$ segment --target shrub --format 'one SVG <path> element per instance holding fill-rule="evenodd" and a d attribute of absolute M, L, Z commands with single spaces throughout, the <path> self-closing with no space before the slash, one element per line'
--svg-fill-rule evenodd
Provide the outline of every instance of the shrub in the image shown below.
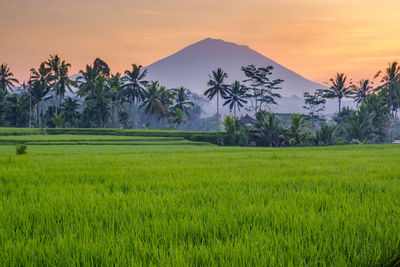
<path fill-rule="evenodd" d="M 204 135 L 201 134 L 197 135 L 193 135 L 188 138 L 191 141 L 204 142 L 208 142 L 214 144 L 220 144 L 221 139 L 218 134 L 208 135 Z"/>
<path fill-rule="evenodd" d="M 26 154 L 26 152 L 27 146 L 23 144 L 20 144 L 16 146 L 16 153 L 17 155 L 21 155 Z"/>

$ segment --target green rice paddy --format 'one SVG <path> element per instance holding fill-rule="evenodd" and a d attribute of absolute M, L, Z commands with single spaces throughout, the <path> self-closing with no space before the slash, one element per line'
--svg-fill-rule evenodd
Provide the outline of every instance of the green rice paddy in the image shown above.
<path fill-rule="evenodd" d="M 173 266 L 325 266 L 349 266 L 394 265 L 400 256 L 400 145 L 368 146 L 349 146 L 314 148 L 247 148 L 198 145 L 187 140 L 140 137 L 64 135 L 22 136 L 0 137 L 0 241 L 0 266 L 146 266 L 150 265 Z M 15 156 L 15 145 L 9 141 L 28 143 L 27 155 Z M 64 142 L 93 142 L 85 145 L 69 145 Z M 177 146 L 173 142 L 187 142 Z M 124 141 L 127 145 L 115 145 Z"/>

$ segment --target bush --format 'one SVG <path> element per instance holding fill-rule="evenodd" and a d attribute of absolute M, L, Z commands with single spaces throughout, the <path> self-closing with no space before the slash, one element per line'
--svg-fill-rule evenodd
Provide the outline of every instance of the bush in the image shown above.
<path fill-rule="evenodd" d="M 21 155 L 26 154 L 26 152 L 27 146 L 23 144 L 18 144 L 20 145 L 17 145 L 16 149 L 16 153 L 17 155 Z"/>
<path fill-rule="evenodd" d="M 208 142 L 214 144 L 220 144 L 221 140 L 221 139 L 218 134 L 208 135 L 204 135 L 200 134 L 198 135 L 193 135 L 188 138 L 191 141 L 204 142 Z"/>

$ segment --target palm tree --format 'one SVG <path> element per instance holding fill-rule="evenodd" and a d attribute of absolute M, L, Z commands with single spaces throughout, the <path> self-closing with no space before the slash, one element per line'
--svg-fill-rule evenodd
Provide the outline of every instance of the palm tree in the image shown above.
<path fill-rule="evenodd" d="M 308 126 L 308 125 L 303 114 L 293 114 L 291 118 L 291 124 L 289 130 L 290 139 L 289 142 L 290 144 L 301 145 L 306 141 L 306 134 Z"/>
<path fill-rule="evenodd" d="M 80 70 L 79 72 L 81 75 L 77 78 L 77 82 L 79 86 L 78 95 L 81 97 L 83 97 L 93 93 L 96 81 L 99 75 L 99 73 L 96 69 L 89 65 L 86 65 L 85 70 Z"/>
<path fill-rule="evenodd" d="M 85 101 L 84 104 L 93 108 L 97 111 L 98 126 L 103 129 L 109 116 L 109 112 L 110 108 L 112 101 L 111 103 L 112 92 L 108 86 L 106 86 L 106 80 L 104 76 L 99 76 L 94 83 L 93 92 Z"/>
<path fill-rule="evenodd" d="M 275 146 L 279 146 L 280 142 L 281 128 L 279 125 L 279 120 L 276 116 L 275 114 L 264 111 L 260 111 L 256 113 L 256 128 L 260 130 L 259 137 L 261 137 L 263 141 L 266 145 L 270 147 Z"/>
<path fill-rule="evenodd" d="M 77 79 L 77 83 L 79 87 L 78 95 L 82 97 L 82 96 L 86 96 L 93 93 L 95 85 L 99 76 L 103 76 L 104 78 L 108 78 L 110 73 L 110 70 L 107 64 L 102 60 L 98 58 L 97 57 L 93 64 L 93 66 L 87 65 L 86 64 L 85 70 L 81 70 L 79 71 L 80 75 Z"/>
<path fill-rule="evenodd" d="M 172 110 L 175 111 L 179 109 L 184 114 L 190 119 L 190 115 L 189 111 L 194 107 L 194 103 L 188 100 L 191 94 L 189 90 L 183 87 L 179 87 L 179 88 L 173 90 L 174 100 L 175 98 L 175 104 Z"/>
<path fill-rule="evenodd" d="M 29 111 L 29 116 L 28 123 L 28 127 L 31 128 L 32 123 L 32 110 L 33 106 L 32 103 L 31 86 L 32 82 L 30 79 L 27 84 L 24 81 L 23 83 L 21 87 L 22 87 L 22 95 L 23 95 L 29 99 L 29 105 L 28 103 Z"/>
<path fill-rule="evenodd" d="M 34 82 L 33 82 L 30 90 L 30 94 L 32 99 L 32 106 L 35 107 L 36 107 L 36 127 L 41 127 L 40 116 L 40 104 L 42 100 L 46 97 L 50 90 L 49 87 L 45 87 L 42 85 L 37 81 L 36 81 Z"/>
<path fill-rule="evenodd" d="M 382 85 L 377 88 L 381 95 L 384 96 L 386 104 L 390 111 L 390 125 L 388 128 L 389 143 L 393 140 L 394 130 L 394 122 L 397 116 L 397 111 L 400 106 L 400 66 L 398 62 L 393 62 L 388 65 L 384 72 L 380 71 L 375 75 L 375 79 L 376 78 L 382 75 L 381 81 Z"/>
<path fill-rule="evenodd" d="M 51 88 L 50 83 L 52 79 L 51 73 L 50 69 L 46 67 L 46 63 L 42 62 L 40 66 L 37 70 L 33 68 L 31 70 L 31 75 L 30 80 L 32 84 L 31 93 L 34 103 L 36 106 L 37 115 L 36 118 L 37 127 L 40 127 L 40 118 L 39 114 L 40 110 L 40 104 L 42 100 L 46 97 L 49 92 Z"/>
<path fill-rule="evenodd" d="M 161 102 L 165 108 L 166 111 L 165 114 L 161 114 L 160 112 L 160 116 L 159 119 L 161 119 L 164 115 L 164 117 L 168 117 L 170 109 L 170 108 L 173 104 L 173 101 L 175 97 L 173 93 L 173 90 L 168 89 L 167 90 L 165 86 L 160 86 L 159 93 L 159 98 Z"/>
<path fill-rule="evenodd" d="M 167 113 L 166 107 L 164 105 L 161 100 L 160 93 L 160 86 L 158 82 L 156 81 L 152 81 L 146 86 L 146 90 L 143 93 L 144 100 L 140 107 L 145 109 L 144 110 L 144 114 L 151 115 L 158 118 L 158 120 Z"/>
<path fill-rule="evenodd" d="M 100 58 L 96 58 L 93 63 L 93 68 L 98 74 L 103 76 L 107 78 L 109 78 L 110 74 L 110 69 L 107 63 L 101 59 Z"/>
<path fill-rule="evenodd" d="M 372 95 L 367 96 L 363 104 L 366 108 L 369 113 L 373 114 L 373 118 L 372 122 L 374 131 L 373 140 L 374 143 L 379 142 L 381 143 L 385 141 L 385 137 L 391 137 L 387 135 L 387 131 L 390 121 L 390 113 L 388 109 L 383 96 L 375 94 L 370 94 Z"/>
<path fill-rule="evenodd" d="M 359 81 L 357 82 L 359 83 L 353 84 L 350 86 L 351 94 L 357 104 L 358 105 L 364 102 L 366 98 L 366 97 L 372 93 L 373 87 L 368 79 L 363 79 Z"/>
<path fill-rule="evenodd" d="M 238 131 L 240 127 L 239 120 L 235 117 L 230 116 L 226 116 L 223 123 L 225 128 L 225 130 L 229 136 L 233 136 L 233 135 L 237 134 Z"/>
<path fill-rule="evenodd" d="M 333 145 L 335 142 L 335 134 L 336 126 L 327 124 L 323 124 L 316 132 L 316 139 L 317 145 L 322 146 L 326 146 Z"/>
<path fill-rule="evenodd" d="M 18 83 L 18 80 L 12 77 L 14 76 L 7 64 L 3 64 L 1 65 L 0 66 L 0 91 L 4 92 L 5 93 L 14 86 L 15 83 Z"/>
<path fill-rule="evenodd" d="M 142 100 L 143 100 L 143 93 L 144 93 L 147 82 L 148 81 L 144 80 L 147 74 L 147 69 L 142 70 L 143 66 L 135 64 L 132 64 L 132 70 L 126 70 L 123 79 L 126 83 L 126 89 L 125 93 L 127 98 L 129 102 L 129 107 L 128 112 L 130 117 L 131 108 L 133 103 L 137 103 Z"/>
<path fill-rule="evenodd" d="M 50 55 L 50 57 L 46 63 L 46 64 L 50 69 L 53 73 L 55 80 L 58 81 L 58 76 L 60 71 L 61 65 L 61 61 L 60 57 L 56 54 L 54 55 Z"/>
<path fill-rule="evenodd" d="M 107 81 L 107 85 L 111 91 L 111 99 L 112 105 L 111 110 L 112 108 L 111 115 L 111 122 L 112 126 L 115 126 L 115 111 L 117 108 L 117 111 L 123 107 L 125 85 L 122 80 L 120 72 L 115 74 L 116 75 L 112 74 L 111 76 Z"/>
<path fill-rule="evenodd" d="M 48 67 L 52 74 L 51 78 L 52 82 L 52 90 L 54 94 L 54 98 L 53 99 L 56 112 L 57 115 L 58 113 L 56 102 L 56 97 L 58 94 L 58 84 L 61 66 L 61 61 L 60 57 L 56 54 L 54 55 L 50 55 L 50 57 L 47 62 L 45 62 L 47 67 Z"/>
<path fill-rule="evenodd" d="M 69 78 L 68 73 L 71 66 L 70 64 L 65 62 L 66 61 L 62 61 L 60 67 L 58 75 L 58 79 L 57 84 L 55 90 L 54 88 L 56 95 L 60 96 L 59 97 L 58 106 L 59 108 L 61 105 L 62 100 L 64 97 L 67 90 L 67 89 L 71 92 L 73 92 L 72 88 L 70 87 L 77 86 L 77 84 Z M 57 113 L 57 105 L 56 107 L 56 115 Z"/>
<path fill-rule="evenodd" d="M 177 123 L 177 127 L 179 130 L 180 125 L 185 122 L 185 119 L 183 115 L 183 111 L 179 108 L 172 110 L 170 117 L 169 115 L 169 121 L 173 123 Z"/>
<path fill-rule="evenodd" d="M 244 104 L 248 104 L 246 99 L 248 96 L 247 92 L 248 88 L 240 83 L 239 81 L 236 81 L 228 88 L 226 96 L 224 97 L 226 100 L 224 104 L 223 103 L 224 106 L 229 104 L 229 107 L 230 111 L 234 110 L 234 117 L 236 117 L 236 107 L 240 112 L 240 108 L 244 106 Z"/>
<path fill-rule="evenodd" d="M 340 115 L 341 109 L 341 104 L 342 98 L 348 96 L 351 92 L 349 88 L 346 84 L 347 76 L 346 77 L 344 73 L 337 73 L 335 77 L 330 79 L 331 85 L 329 89 L 327 89 L 323 90 L 325 99 L 326 98 L 337 98 L 338 100 L 338 104 L 339 108 L 338 111 Z"/>
<path fill-rule="evenodd" d="M 80 114 L 78 110 L 80 106 L 80 105 L 77 99 L 73 99 L 72 97 L 66 97 L 61 105 L 60 110 L 62 110 L 64 119 L 67 126 L 68 127 L 74 127 L 75 125 L 76 120 L 79 118 Z"/>
<path fill-rule="evenodd" d="M 210 79 L 207 85 L 210 86 L 204 93 L 205 96 L 207 96 L 208 100 L 212 100 L 216 95 L 217 97 L 217 110 L 218 130 L 219 128 L 219 96 L 223 97 L 226 95 L 227 89 L 227 85 L 224 84 L 224 79 L 228 78 L 228 74 L 224 72 L 220 67 L 216 71 L 212 71 L 212 75 L 209 75 Z"/>
<path fill-rule="evenodd" d="M 382 75 L 381 81 L 383 84 L 377 88 L 385 97 L 388 105 L 392 112 L 395 114 L 400 105 L 400 65 L 398 62 L 389 63 L 388 68 L 386 68 L 384 72 L 380 71 L 375 75 L 375 79 Z"/>
<path fill-rule="evenodd" d="M 63 112 L 62 112 L 58 114 L 54 113 L 53 117 L 51 119 L 55 126 L 55 128 L 62 128 L 64 127 L 65 119 L 64 121 L 64 116 Z"/>
<path fill-rule="evenodd" d="M 361 105 L 357 111 L 351 111 L 349 115 L 345 119 L 345 135 L 348 141 L 355 142 L 361 142 L 365 143 L 371 140 L 374 136 L 373 137 L 374 128 L 372 123 L 373 121 L 374 114 L 369 112 L 365 105 Z"/>

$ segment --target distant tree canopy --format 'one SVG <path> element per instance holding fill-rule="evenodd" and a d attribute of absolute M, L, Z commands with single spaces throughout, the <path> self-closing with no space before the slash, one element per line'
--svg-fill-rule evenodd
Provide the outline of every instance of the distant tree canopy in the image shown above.
<path fill-rule="evenodd" d="M 98 57 L 80 71 L 76 80 L 70 79 L 71 64 L 56 55 L 50 55 L 48 59 L 40 63 L 38 67 L 30 69 L 30 80 L 18 87 L 19 82 L 14 76 L 7 64 L 0 65 L 0 126 L 25 127 L 120 127 L 124 128 L 153 127 L 167 129 L 220 130 L 220 98 L 232 114 L 223 121 L 229 137 L 225 144 L 280 146 L 319 145 L 330 145 L 340 143 L 376 143 L 391 142 L 400 133 L 397 112 L 400 106 L 400 65 L 396 62 L 390 63 L 387 68 L 377 73 L 375 77 L 381 79 L 376 87 L 370 79 L 364 79 L 354 82 L 343 73 L 338 73 L 328 81 L 329 87 L 304 93 L 304 109 L 308 114 L 275 114 L 270 112 L 272 105 L 277 105 L 283 80 L 275 77 L 273 67 L 249 65 L 241 67 L 245 80 L 228 82 L 229 75 L 221 67 L 211 71 L 204 92 L 206 99 L 183 87 L 167 88 L 158 82 L 146 80 L 148 70 L 135 63 L 122 74 L 112 73 L 107 63 Z M 338 99 L 338 111 L 331 119 L 321 115 L 325 108 L 327 99 Z M 207 118 L 202 116 L 202 106 L 216 98 L 216 114 Z M 240 113 L 244 111 L 250 112 L 254 119 L 254 123 L 241 123 Z M 343 98 L 352 98 L 357 105 L 355 110 L 342 106 Z"/>

